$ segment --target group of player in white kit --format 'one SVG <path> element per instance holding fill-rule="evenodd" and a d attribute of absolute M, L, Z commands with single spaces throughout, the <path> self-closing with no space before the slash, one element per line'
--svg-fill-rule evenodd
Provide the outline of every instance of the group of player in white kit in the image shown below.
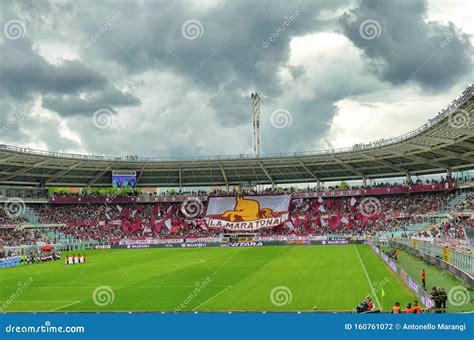
<path fill-rule="evenodd" d="M 85 254 L 81 255 L 80 254 L 74 255 L 74 254 L 72 255 L 66 255 L 65 259 L 65 263 L 66 265 L 75 264 L 84 263 L 86 262 L 86 258 Z"/>

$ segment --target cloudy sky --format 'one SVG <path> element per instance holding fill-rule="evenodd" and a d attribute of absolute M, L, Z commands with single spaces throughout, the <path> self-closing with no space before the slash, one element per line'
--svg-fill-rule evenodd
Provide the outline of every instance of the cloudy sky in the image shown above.
<path fill-rule="evenodd" d="M 474 28 L 469 0 L 420 1 L 416 0 L 253 1 L 249 0 L 149 1 L 70 1 L 2 0 L 0 6 L 0 143 L 46 150 L 90 154 L 156 156 L 192 156 L 252 153 L 250 93 L 256 91 L 261 93 L 262 114 L 261 119 L 262 153 L 305 151 L 350 146 L 354 144 L 403 134 L 423 124 L 459 94 L 474 79 L 472 63 Z"/>

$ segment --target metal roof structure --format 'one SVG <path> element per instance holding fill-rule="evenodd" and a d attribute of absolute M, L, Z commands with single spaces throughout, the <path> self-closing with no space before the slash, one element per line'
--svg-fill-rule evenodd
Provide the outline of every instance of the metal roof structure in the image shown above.
<path fill-rule="evenodd" d="M 415 130 L 395 138 L 381 140 L 366 144 L 360 144 L 347 148 L 286 154 L 219 156 L 192 158 L 153 158 L 96 156 L 49 152 L 4 145 L 0 145 L 0 185 L 41 186 L 111 186 L 111 170 L 137 170 L 137 187 L 154 186 L 168 187 L 193 186 L 215 186 L 238 185 L 243 183 L 264 184 L 283 184 L 341 180 L 385 178 L 398 176 L 415 175 L 474 169 L 474 85 L 470 85 L 467 89 L 427 123 Z"/>

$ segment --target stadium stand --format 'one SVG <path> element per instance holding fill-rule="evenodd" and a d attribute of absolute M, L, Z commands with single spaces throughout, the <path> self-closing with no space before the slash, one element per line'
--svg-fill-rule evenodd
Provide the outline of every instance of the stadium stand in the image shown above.
<path fill-rule="evenodd" d="M 12 227 L 2 229 L 5 246 L 18 245 L 19 241 L 13 239 L 27 240 L 28 244 L 34 243 L 35 239 L 42 240 L 43 236 L 36 233 L 33 238 L 25 229 L 18 231 L 19 226 L 54 225 L 54 228 L 45 229 L 51 240 L 71 238 L 81 240 L 107 241 L 135 237 L 158 237 L 162 238 L 173 237 L 203 237 L 220 234 L 224 230 L 207 228 L 204 218 L 205 206 L 194 218 L 188 218 L 181 209 L 183 202 L 147 203 L 108 203 L 105 199 L 102 203 L 63 203 L 27 204 L 22 215 L 7 214 L 4 208 L 0 210 L 0 225 Z M 370 236 L 394 233 L 398 235 L 402 233 L 413 232 L 426 225 L 427 216 L 438 213 L 448 206 L 454 211 L 471 208 L 473 195 L 454 196 L 452 190 L 444 191 L 376 196 L 372 197 L 375 201 L 375 211 L 364 211 L 364 197 L 304 198 L 292 198 L 288 223 L 272 229 L 262 229 L 260 233 L 264 235 L 286 235 L 290 234 L 305 235 L 322 235 L 335 234 L 347 236 Z M 443 219 L 443 223 L 429 230 L 420 231 L 415 235 L 426 238 L 433 237 L 464 238 L 463 228 L 469 228 L 473 226 L 472 220 L 460 221 L 459 217 Z"/>

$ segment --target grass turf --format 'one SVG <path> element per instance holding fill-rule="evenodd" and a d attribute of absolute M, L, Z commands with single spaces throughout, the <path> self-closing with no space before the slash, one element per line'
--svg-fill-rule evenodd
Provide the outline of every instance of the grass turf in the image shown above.
<path fill-rule="evenodd" d="M 448 297 L 447 306 L 448 312 L 453 312 L 457 313 L 462 312 L 470 312 L 474 311 L 474 294 L 472 291 L 468 291 L 468 286 L 462 281 L 450 273 L 433 265 L 429 264 L 421 259 L 414 256 L 401 249 L 398 249 L 398 265 L 402 268 L 414 279 L 421 285 L 421 273 L 422 269 L 425 269 L 427 278 L 426 281 L 427 288 L 430 293 L 432 286 L 445 288 L 446 292 L 458 290 L 459 292 L 459 287 L 465 287 L 470 297 L 466 301 L 462 300 L 461 295 L 458 296 L 458 301 L 451 301 Z"/>
<path fill-rule="evenodd" d="M 417 298 L 366 245 L 341 245 L 337 246 L 277 246 L 254 248 L 156 249 L 111 250 L 100 250 L 86 251 L 87 263 L 65 266 L 64 259 L 60 261 L 0 270 L 0 308 L 8 312 L 19 311 L 120 311 L 201 310 L 352 310 L 366 295 L 371 295 L 378 306 L 374 291 L 381 303 L 381 287 L 384 291 L 383 309 L 388 311 L 396 300 L 404 304 Z M 20 286 L 24 287 L 23 292 L 18 292 Z M 28 279 L 31 283 L 25 286 Z"/>

